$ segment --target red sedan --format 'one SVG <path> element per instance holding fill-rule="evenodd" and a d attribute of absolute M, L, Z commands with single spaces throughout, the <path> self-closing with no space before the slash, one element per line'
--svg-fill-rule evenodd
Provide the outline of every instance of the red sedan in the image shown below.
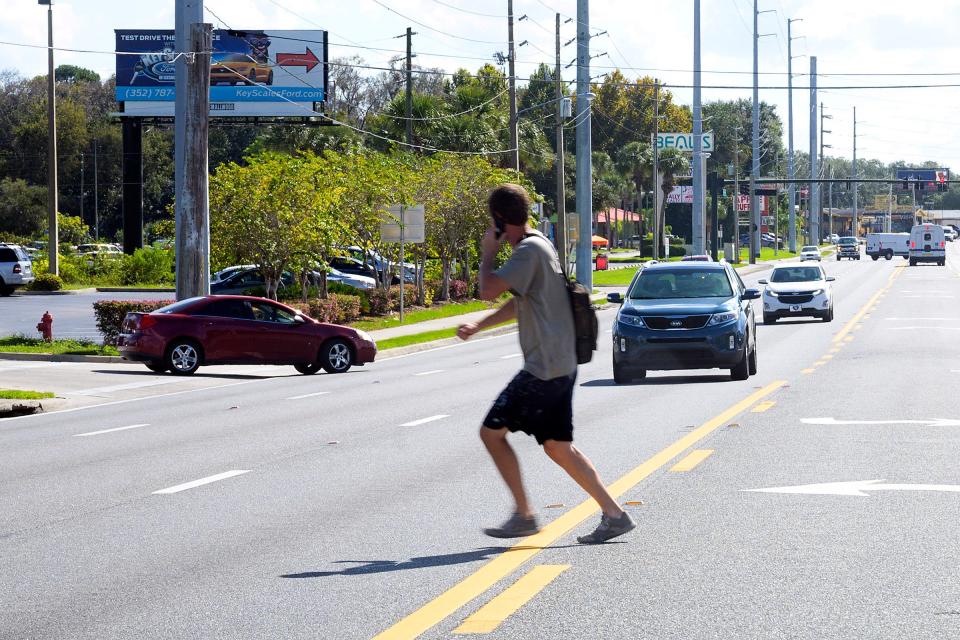
<path fill-rule="evenodd" d="M 329 373 L 344 373 L 352 366 L 374 361 L 377 349 L 371 337 L 362 331 L 338 325 L 321 323 L 289 307 L 267 299 L 245 296 L 206 296 L 185 299 L 149 313 L 133 312 L 126 314 L 117 347 L 124 359 L 144 362 L 149 369 L 156 372 L 169 371 L 178 375 L 191 375 L 201 365 L 228 364 L 249 364 L 292 365 L 301 373 L 310 375 L 322 368 Z"/>

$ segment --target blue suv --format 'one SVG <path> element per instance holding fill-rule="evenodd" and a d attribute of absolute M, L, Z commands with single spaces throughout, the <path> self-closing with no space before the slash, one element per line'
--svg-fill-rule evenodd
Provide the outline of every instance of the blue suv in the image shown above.
<path fill-rule="evenodd" d="M 615 383 L 623 383 L 645 377 L 647 370 L 729 368 L 732 380 L 744 380 L 757 372 L 757 356 L 755 318 L 751 301 L 762 296 L 759 290 L 746 288 L 736 271 L 727 263 L 685 262 L 650 264 L 639 270 L 628 288 L 626 298 L 617 293 L 608 295 L 608 301 L 622 304 L 613 329 L 613 370 Z"/>

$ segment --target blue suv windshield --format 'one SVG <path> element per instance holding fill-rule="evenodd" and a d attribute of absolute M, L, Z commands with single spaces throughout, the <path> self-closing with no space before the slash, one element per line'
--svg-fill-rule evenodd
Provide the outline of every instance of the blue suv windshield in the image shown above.
<path fill-rule="evenodd" d="M 649 270 L 642 272 L 635 282 L 629 293 L 629 299 L 679 299 L 683 298 L 732 297 L 733 293 L 727 275 L 723 270 L 713 269 L 679 269 L 677 270 Z"/>

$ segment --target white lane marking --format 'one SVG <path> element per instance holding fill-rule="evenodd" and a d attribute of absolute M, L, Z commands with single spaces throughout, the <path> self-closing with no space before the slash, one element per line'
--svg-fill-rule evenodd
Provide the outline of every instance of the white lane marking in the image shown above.
<path fill-rule="evenodd" d="M 440 414 L 405 423 L 400 425 L 402 427 L 408 427 L 417 426 L 449 417 L 449 414 Z"/>
<path fill-rule="evenodd" d="M 954 320 L 958 318 L 936 317 L 890 317 L 884 319 L 891 321 L 931 321 L 950 320 Z"/>
<path fill-rule="evenodd" d="M 151 379 L 134 382 L 105 386 L 64 392 L 65 396 L 84 396 L 108 394 L 112 392 L 157 386 L 181 382 L 185 379 L 178 377 L 168 377 L 170 378 Z"/>
<path fill-rule="evenodd" d="M 890 420 L 848 420 L 838 419 L 831 417 L 823 417 L 819 418 L 802 418 L 800 422 L 804 424 L 827 425 L 876 425 L 899 424 L 919 424 L 927 426 L 960 426 L 960 420 L 956 419 L 939 418 L 925 419 L 920 420 L 916 419 Z"/>
<path fill-rule="evenodd" d="M 415 376 L 426 376 L 444 372 L 444 370 L 428 370 L 430 371 L 426 371 L 413 374 Z"/>
<path fill-rule="evenodd" d="M 514 354 L 509 354 L 501 357 L 500 359 L 510 359 L 523 356 L 522 355 L 522 353 L 512 353 Z"/>
<path fill-rule="evenodd" d="M 82 437 L 98 435 L 113 432 L 151 426 L 147 423 L 119 427 L 77 434 L 74 434 L 74 437 Z"/>
<path fill-rule="evenodd" d="M 934 326 L 899 326 L 897 327 L 891 327 L 890 330 L 956 330 L 960 330 L 960 327 Z"/>
<path fill-rule="evenodd" d="M 742 490 L 740 491 L 791 494 L 834 495 L 867 497 L 871 491 L 925 491 L 960 492 L 960 485 L 914 484 L 884 484 L 882 480 L 858 480 L 779 487 Z"/>
<path fill-rule="evenodd" d="M 154 494 L 171 494 L 186 490 L 214 482 L 244 474 L 249 472 L 249 470 L 231 470 L 229 471 L 167 488 L 152 492 Z"/>
<path fill-rule="evenodd" d="M 331 393 L 327 391 L 322 391 L 320 392 L 310 393 L 286 398 L 286 400 L 295 400 L 302 399 L 319 396 Z"/>
<path fill-rule="evenodd" d="M 955 299 L 955 296 L 935 295 L 908 295 L 906 296 L 902 296 L 903 298 L 920 299 Z"/>

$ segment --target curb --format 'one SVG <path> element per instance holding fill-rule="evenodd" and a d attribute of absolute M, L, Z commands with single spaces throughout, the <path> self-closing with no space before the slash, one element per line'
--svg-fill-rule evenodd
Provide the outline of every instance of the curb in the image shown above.
<path fill-rule="evenodd" d="M 98 287 L 90 291 L 117 293 L 175 293 L 176 289 L 174 288 L 135 288 L 113 287 Z"/>
<path fill-rule="evenodd" d="M 0 352 L 0 360 L 21 361 L 71 362 L 82 362 L 108 364 L 137 364 L 132 361 L 125 360 L 118 356 L 104 356 L 61 354 L 28 353 L 18 352 Z"/>
<path fill-rule="evenodd" d="M 19 290 L 16 295 L 33 296 L 46 296 L 69 295 L 78 295 L 86 293 L 92 293 L 97 290 L 93 288 L 87 288 L 83 289 L 64 290 L 54 291 L 35 291 Z"/>
<path fill-rule="evenodd" d="M 382 356 L 395 357 L 430 350 L 436 348 L 458 344 L 466 342 L 456 337 L 451 337 L 432 341 L 378 351 L 377 356 Z M 517 332 L 517 327 L 515 323 L 513 324 L 488 330 L 475 334 L 479 337 L 493 337 Z"/>

